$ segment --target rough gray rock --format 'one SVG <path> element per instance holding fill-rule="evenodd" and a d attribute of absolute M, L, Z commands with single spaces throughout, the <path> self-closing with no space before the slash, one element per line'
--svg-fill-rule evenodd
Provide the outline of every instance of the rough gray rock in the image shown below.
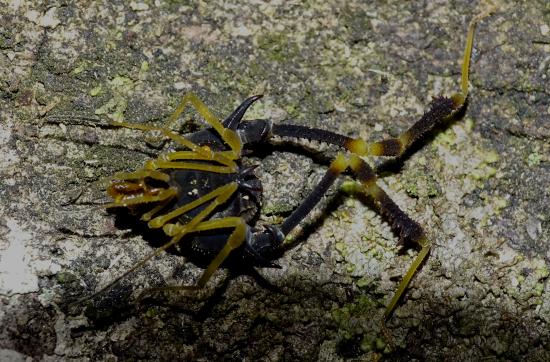
<path fill-rule="evenodd" d="M 247 96 L 261 93 L 265 96 L 247 116 L 318 127 L 371 140 L 394 136 L 418 119 L 433 96 L 457 92 L 466 25 L 485 6 L 475 1 L 433 2 L 349 1 L 253 3 L 223 0 L 203 2 L 146 1 L 0 2 L 0 268 L 0 359 L 89 360 L 167 359 L 225 360 L 477 360 L 486 359 L 543 361 L 550 359 L 550 287 L 548 282 L 550 255 L 550 155 L 550 8 L 545 0 L 522 2 L 495 0 L 497 12 L 478 26 L 472 63 L 470 101 L 465 117 L 434 132 L 398 163 L 384 169 L 380 183 L 403 209 L 425 228 L 435 246 L 390 320 L 382 323 L 384 307 L 416 252 L 400 253 L 388 224 L 369 206 L 335 188 L 280 261 L 284 269 L 258 271 L 275 289 L 248 275 L 231 276 L 220 271 L 204 291 L 192 294 L 161 296 L 137 305 L 134 298 L 147 286 L 191 283 L 202 271 L 176 254 L 165 253 L 93 301 L 70 309 L 67 302 L 91 294 L 159 245 L 130 229 L 120 227 L 100 205 L 107 200 L 100 181 L 117 171 L 135 169 L 159 150 L 140 132 L 107 127 L 108 119 L 124 119 L 134 122 L 159 122 L 170 114 L 184 92 L 195 91 L 220 118 Z M 261 219 L 277 223 L 302 199 L 321 176 L 326 166 L 283 151 L 284 147 L 267 156 L 259 170 L 268 196 Z M 185 132 L 201 125 L 197 119 L 181 126 Z"/>

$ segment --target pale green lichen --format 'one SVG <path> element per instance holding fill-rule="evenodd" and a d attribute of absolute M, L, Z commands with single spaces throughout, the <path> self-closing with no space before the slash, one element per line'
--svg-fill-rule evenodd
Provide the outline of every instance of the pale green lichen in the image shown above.
<path fill-rule="evenodd" d="M 256 43 L 259 48 L 264 51 L 266 56 L 271 60 L 277 62 L 283 62 L 287 59 L 296 57 L 299 52 L 299 49 L 295 43 L 291 41 L 291 38 L 287 34 L 280 32 L 276 33 L 271 33 L 263 34 L 256 39 Z"/>
<path fill-rule="evenodd" d="M 332 310 L 332 317 L 338 327 L 340 338 L 349 340 L 361 335 L 360 349 L 364 352 L 374 351 L 383 352 L 388 352 L 389 348 L 381 333 L 380 324 L 373 315 L 377 307 L 378 303 L 365 296 L 365 295 L 360 296 L 352 303 L 347 304 L 340 308 L 336 308 Z"/>
<path fill-rule="evenodd" d="M 485 150 L 477 146 L 475 150 L 479 157 L 478 159 L 479 161 L 471 171 L 470 177 L 476 180 L 483 181 L 496 175 L 497 169 L 490 165 L 495 163 L 499 160 L 499 156 L 495 151 L 491 150 Z"/>
<path fill-rule="evenodd" d="M 508 200 L 505 198 L 492 195 L 488 195 L 482 194 L 481 197 L 484 201 L 484 205 L 473 209 L 467 214 L 472 218 L 478 220 L 477 224 L 478 228 L 481 227 L 487 226 L 495 215 L 499 215 L 504 208 L 508 205 Z"/>
<path fill-rule="evenodd" d="M 94 97 L 101 95 L 102 93 L 103 88 L 102 85 L 98 85 L 90 90 L 90 94 L 93 98 Z"/>
<path fill-rule="evenodd" d="M 532 152 L 534 153 L 529 154 L 527 160 L 528 165 L 531 167 L 538 166 L 540 163 L 542 159 L 542 155 L 536 152 Z"/>
<path fill-rule="evenodd" d="M 472 136 L 473 121 L 468 118 L 439 134 L 435 138 L 432 144 L 433 149 L 439 156 L 443 160 L 433 165 L 434 175 L 439 171 L 447 175 L 445 179 L 452 179 L 455 183 L 459 185 L 459 189 L 450 189 L 443 184 L 442 187 L 447 193 L 456 194 L 452 199 L 459 200 L 465 194 L 472 193 L 474 190 L 483 188 L 486 181 L 491 178 L 497 175 L 497 168 L 493 165 L 500 160 L 498 153 L 491 149 L 484 148 L 482 143 Z"/>
<path fill-rule="evenodd" d="M 505 287 L 506 293 L 518 301 L 527 302 L 534 305 L 543 304 L 542 296 L 544 291 L 546 280 L 550 274 L 550 271 L 544 260 L 536 258 L 531 260 L 525 259 L 516 265 L 508 271 L 507 277 L 509 280 Z"/>
<path fill-rule="evenodd" d="M 378 289 L 383 271 L 386 264 L 395 257 L 395 242 L 393 234 L 387 225 L 379 225 L 379 217 L 376 212 L 370 209 L 356 198 L 351 197 L 345 201 L 345 206 L 336 211 L 332 215 L 334 224 L 328 230 L 347 230 L 344 233 L 340 232 L 325 236 L 335 238 L 335 249 L 342 259 L 341 268 L 348 275 L 356 279 L 356 285 L 361 288 Z M 381 294 L 379 305 L 385 304 L 385 297 Z"/>
<path fill-rule="evenodd" d="M 72 72 L 74 74 L 72 75 L 77 75 L 81 73 L 87 69 L 92 65 L 92 62 L 88 60 L 84 59 L 85 60 L 80 60 L 76 65 Z"/>
<path fill-rule="evenodd" d="M 361 288 L 363 288 L 373 284 L 376 281 L 371 278 L 372 277 L 364 276 L 366 277 L 361 277 L 361 278 L 357 280 L 356 285 Z"/>
<path fill-rule="evenodd" d="M 409 196 L 418 198 L 435 197 L 440 196 L 439 188 L 437 183 L 434 177 L 426 172 L 423 168 L 416 168 L 411 172 L 405 174 L 402 180 L 405 189 L 409 195 Z"/>
<path fill-rule="evenodd" d="M 122 121 L 124 118 L 124 113 L 127 108 L 127 98 L 134 90 L 136 85 L 134 81 L 127 77 L 118 75 L 107 83 L 113 96 L 107 102 L 97 109 L 95 110 L 95 114 L 99 115 L 106 114 L 115 121 Z"/>
<path fill-rule="evenodd" d="M 138 76 L 139 79 L 143 79 L 148 71 L 149 71 L 150 65 L 148 61 L 143 61 L 140 66 L 140 68 Z"/>

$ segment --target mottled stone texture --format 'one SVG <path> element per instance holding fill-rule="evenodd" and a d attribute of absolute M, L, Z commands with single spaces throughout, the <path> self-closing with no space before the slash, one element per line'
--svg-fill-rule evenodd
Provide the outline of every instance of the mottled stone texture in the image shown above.
<path fill-rule="evenodd" d="M 550 360 L 550 287 L 548 280 L 550 225 L 550 7 L 547 0 L 522 1 L 495 0 L 497 12 L 479 25 L 473 55 L 469 105 L 464 118 L 436 130 L 396 164 L 369 159 L 382 170 L 380 185 L 429 233 L 435 247 L 392 317 L 384 326 L 383 310 L 416 251 L 401 252 L 387 223 L 365 203 L 335 187 L 280 260 L 282 270 L 258 270 L 260 275 L 219 272 L 204 292 L 181 295 L 157 295 L 136 305 L 136 297 L 145 287 L 192 283 L 202 270 L 174 253 L 165 253 L 92 302 L 70 307 L 67 302 L 91 294 L 160 244 L 158 238 L 118 222 L 100 206 L 107 200 L 100 180 L 117 171 L 135 169 L 160 149 L 149 134 L 107 127 L 109 118 L 139 122 L 162 122 L 186 91 L 195 91 L 221 118 L 247 96 L 260 93 L 266 95 L 247 116 L 312 126 L 373 140 L 396 135 L 421 115 L 433 96 L 457 92 L 466 25 L 485 6 L 477 1 L 229 1 L 1 1 L 0 9 L 0 359 L 91 360 L 343 360 L 351 357 L 360 360 Z M 308 158 L 306 153 L 294 155 L 283 145 L 250 159 L 264 183 L 266 199 L 260 221 L 277 223 L 300 202 L 324 173 L 323 157 Z M 187 131 L 203 126 L 189 111 L 180 129 Z"/>

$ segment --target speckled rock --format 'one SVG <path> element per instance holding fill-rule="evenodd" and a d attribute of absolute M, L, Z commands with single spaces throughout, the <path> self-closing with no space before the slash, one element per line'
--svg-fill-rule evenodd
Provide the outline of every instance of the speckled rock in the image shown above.
<path fill-rule="evenodd" d="M 322 128 L 371 141 L 397 135 L 418 119 L 433 96 L 457 92 L 467 22 L 487 5 L 477 1 L 325 1 L 321 2 L 171 1 L 36 2 L 0 1 L 0 360 L 348 360 L 550 360 L 550 175 L 550 8 L 547 1 L 493 0 L 497 11 L 478 26 L 472 62 L 469 106 L 463 118 L 437 129 L 397 163 L 368 159 L 381 170 L 379 183 L 408 214 L 423 226 L 435 246 L 389 321 L 383 322 L 383 310 L 417 251 L 399 249 L 396 236 L 369 204 L 355 198 L 337 184 L 294 236 L 286 254 L 279 260 L 282 270 L 263 270 L 247 275 L 221 271 L 201 293 L 159 295 L 136 304 L 136 298 L 146 287 L 192 283 L 202 270 L 174 253 L 164 253 L 96 299 L 73 307 L 69 302 L 93 293 L 153 250 L 160 241 L 119 224 L 100 206 L 107 201 L 101 181 L 116 171 L 136 169 L 164 146 L 151 136 L 135 131 L 109 127 L 108 121 L 160 122 L 167 117 L 187 90 L 197 93 L 220 118 L 251 94 L 265 94 L 246 116 Z M 260 222 L 278 223 L 305 197 L 327 168 L 323 158 L 293 153 L 282 144 L 249 162 L 262 163 L 258 170 L 266 191 Z M 183 133 L 205 126 L 196 114 L 187 110 L 179 126 Z"/>

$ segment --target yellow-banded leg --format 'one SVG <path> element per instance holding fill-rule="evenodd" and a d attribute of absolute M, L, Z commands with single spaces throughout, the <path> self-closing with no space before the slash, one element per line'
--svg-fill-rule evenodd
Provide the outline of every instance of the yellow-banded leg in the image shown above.
<path fill-rule="evenodd" d="M 302 203 L 283 223 L 280 227 L 281 232 L 286 235 L 304 219 L 320 200 L 339 175 L 345 172 L 348 168 L 352 170 L 361 186 L 360 191 L 372 198 L 380 213 L 388 220 L 395 231 L 399 232 L 400 240 L 419 244 L 422 248 L 400 284 L 397 291 L 386 308 L 385 317 L 389 316 L 408 285 L 415 272 L 428 253 L 431 244 L 426 238 L 420 225 L 406 215 L 376 183 L 377 178 L 374 172 L 366 162 L 356 155 L 352 154 L 347 157 L 341 152 L 331 163 L 323 178 Z"/>
<path fill-rule="evenodd" d="M 239 159 L 242 149 L 242 143 L 238 134 L 233 130 L 227 128 L 215 117 L 201 100 L 193 93 L 189 91 L 183 98 L 167 121 L 164 127 L 158 127 L 149 125 L 124 122 L 114 122 L 113 125 L 122 127 L 147 131 L 157 131 L 177 143 L 190 149 L 192 151 L 178 156 L 171 156 L 180 159 L 210 161 L 216 161 L 227 167 L 228 172 L 235 172 L 236 168 L 235 160 Z M 205 120 L 220 136 L 223 141 L 230 147 L 230 151 L 212 151 L 208 146 L 200 146 L 185 138 L 170 129 L 190 103 Z M 197 169 L 199 163 L 187 163 L 187 167 L 181 166 L 181 168 Z M 155 162 L 162 163 L 161 159 L 152 161 L 151 166 L 155 165 Z M 159 157 L 169 157 L 170 153 Z M 220 167 L 219 170 L 226 170 Z M 216 169 L 211 172 L 218 172 Z M 169 168 L 167 164 L 164 168 Z"/>
<path fill-rule="evenodd" d="M 234 228 L 233 232 L 231 233 L 224 246 L 218 253 L 215 258 L 211 261 L 195 285 L 171 286 L 156 288 L 150 288 L 143 292 L 138 298 L 139 301 L 152 292 L 159 291 L 197 290 L 203 288 L 215 272 L 234 249 L 239 248 L 246 239 L 248 227 L 245 221 L 240 217 L 228 217 L 219 219 L 204 221 L 199 224 L 194 228 L 193 232 L 207 231 L 219 229 Z M 186 224 L 181 226 L 176 226 L 176 229 L 185 228 Z M 178 229 L 176 236 L 180 234 Z"/>
<path fill-rule="evenodd" d="M 469 67 L 475 27 L 480 20 L 489 15 L 492 9 L 490 9 L 476 17 L 469 24 L 468 32 L 462 67 L 461 84 L 461 91 L 450 97 L 438 97 L 434 99 L 428 111 L 412 126 L 397 137 L 374 142 L 368 142 L 360 138 L 355 139 L 328 131 L 301 126 L 289 125 L 273 125 L 273 134 L 277 136 L 308 139 L 337 145 L 361 156 L 381 156 L 396 157 L 401 155 L 417 140 L 436 125 L 445 121 L 456 115 L 465 104 L 468 94 Z"/>
<path fill-rule="evenodd" d="M 346 149 L 353 153 L 348 160 L 341 154 L 333 161 L 324 177 L 302 204 L 287 218 L 280 228 L 285 236 L 311 211 L 339 174 L 343 172 L 349 167 L 353 170 L 361 184 L 360 191 L 371 197 L 382 215 L 388 219 L 394 229 L 400 233 L 400 240 L 416 243 L 422 248 L 412 263 L 387 307 L 385 313 L 386 318 L 390 315 L 409 283 L 415 272 L 429 252 L 431 245 L 420 225 L 406 215 L 376 183 L 376 175 L 369 165 L 357 156 L 399 156 L 424 134 L 429 131 L 436 125 L 453 117 L 462 109 L 466 102 L 468 91 L 469 66 L 473 43 L 474 32 L 476 24 L 492 12 L 492 7 L 473 19 L 469 25 L 462 67 L 461 88 L 460 92 L 449 98 L 441 97 L 434 99 L 430 108 L 420 119 L 398 137 L 370 143 L 360 139 L 354 139 L 328 131 L 293 125 L 274 125 L 272 132 L 276 136 L 309 139 L 336 145 Z"/>
<path fill-rule="evenodd" d="M 460 91 L 450 98 L 440 97 L 434 99 L 430 109 L 412 126 L 396 138 L 370 143 L 360 139 L 346 141 L 344 147 L 357 155 L 388 156 L 399 156 L 424 134 L 437 124 L 454 117 L 465 104 L 468 96 L 469 68 L 475 30 L 477 23 L 492 13 L 495 8 L 491 7 L 474 18 L 469 24 L 463 60 Z M 376 183 L 376 176 L 368 165 L 357 156 L 352 155 L 350 165 L 362 185 L 363 191 L 372 198 L 382 214 L 386 216 L 394 228 L 401 229 L 400 237 L 416 243 L 421 246 L 421 250 L 412 263 L 387 307 L 385 313 L 386 319 L 391 314 L 416 271 L 429 252 L 431 245 L 420 225 L 403 213 L 382 189 Z"/>
<path fill-rule="evenodd" d="M 152 258 L 178 243 L 185 235 L 200 230 L 205 227 L 197 228 L 218 206 L 226 202 L 234 193 L 238 187 L 237 182 L 232 182 L 215 189 L 207 194 L 200 197 L 192 202 L 182 206 L 165 215 L 159 216 L 149 221 L 149 227 L 163 227 L 163 230 L 167 235 L 173 237 L 170 241 L 159 248 L 142 259 L 128 270 L 92 295 L 79 300 L 72 304 L 77 304 L 90 299 L 102 293 L 120 281 L 120 280 L 141 267 Z M 208 204 L 186 224 L 175 223 L 173 224 L 167 223 L 172 219 L 176 218 L 184 213 L 205 204 Z M 232 239 L 230 245 L 238 243 Z M 212 220 L 210 225 L 214 225 L 216 220 Z"/>
<path fill-rule="evenodd" d="M 389 196 L 376 183 L 377 178 L 373 171 L 368 164 L 359 157 L 355 155 L 351 155 L 349 164 L 357 179 L 361 185 L 361 191 L 371 198 L 381 214 L 389 221 L 393 229 L 398 231 L 401 242 L 410 242 L 418 244 L 421 248 L 419 253 L 409 268 L 398 287 L 398 288 L 385 310 L 385 319 L 390 316 L 400 298 L 410 282 L 416 271 L 428 254 L 431 247 L 431 243 L 427 238 L 421 226 L 413 220 L 397 206 Z"/>
<path fill-rule="evenodd" d="M 175 123 L 185 109 L 188 104 L 192 105 L 205 120 L 207 123 L 215 129 L 225 143 L 229 145 L 231 149 L 236 156 L 235 158 L 238 158 L 242 149 L 242 144 L 240 138 L 236 132 L 223 126 L 223 124 L 214 116 L 203 102 L 192 92 L 189 92 L 184 95 L 182 99 L 176 108 L 175 112 L 171 115 L 167 122 L 167 126 L 169 127 Z"/>
<path fill-rule="evenodd" d="M 476 25 L 483 19 L 488 16 L 494 11 L 494 7 L 491 6 L 479 15 L 473 18 L 469 24 L 461 71 L 461 76 L 460 91 L 449 98 L 443 97 L 438 97 L 433 100 L 429 110 L 414 124 L 408 129 L 396 138 L 387 139 L 377 142 L 369 143 L 361 139 L 353 139 L 345 143 L 344 147 L 352 152 L 362 156 L 400 156 L 416 141 L 429 131 L 436 125 L 452 118 L 462 109 L 466 102 L 468 96 L 468 92 L 470 61 L 473 45 L 474 34 Z"/>

